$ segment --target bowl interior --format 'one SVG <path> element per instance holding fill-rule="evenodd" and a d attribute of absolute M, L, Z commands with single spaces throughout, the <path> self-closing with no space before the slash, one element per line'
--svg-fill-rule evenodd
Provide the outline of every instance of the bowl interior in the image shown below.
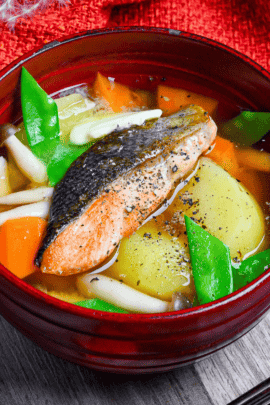
<path fill-rule="evenodd" d="M 0 72 L 0 123 L 9 122 L 17 122 L 21 120 L 20 92 L 20 74 L 22 64 L 33 75 L 47 93 L 53 94 L 69 87 L 93 82 L 95 76 L 98 71 L 134 88 L 140 88 L 154 92 L 158 84 L 165 83 L 169 86 L 180 87 L 215 98 L 219 101 L 219 108 L 216 117 L 218 121 L 231 118 L 243 109 L 248 109 L 260 111 L 270 111 L 270 75 L 252 61 L 234 51 L 212 41 L 189 34 L 163 29 L 152 29 L 134 28 L 129 30 L 123 29 L 86 33 L 57 42 L 51 44 L 22 58 L 17 62 Z M 32 294 L 44 295 L 36 291 L 9 273 L 8 277 L 18 286 Z M 67 311 L 74 307 L 49 297 L 49 301 Z M 7 272 L 1 267 L 2 272 L 7 278 Z"/>
<path fill-rule="evenodd" d="M 167 85 L 181 86 L 194 91 L 217 98 L 226 111 L 219 112 L 228 116 L 234 113 L 236 109 L 249 109 L 265 111 L 270 110 L 269 91 L 269 74 L 253 62 L 247 58 L 230 49 L 206 39 L 183 33 L 168 30 L 135 28 L 128 30 L 96 31 L 84 34 L 48 45 L 42 49 L 22 58 L 20 62 L 14 64 L 3 71 L 1 76 L 0 113 L 1 122 L 8 120 L 16 121 L 21 118 L 20 97 L 20 73 L 22 64 L 32 74 L 45 90 L 50 94 L 70 86 L 93 81 L 97 71 L 114 77 L 130 85 L 138 88 L 154 90 L 160 80 L 165 80 Z"/>

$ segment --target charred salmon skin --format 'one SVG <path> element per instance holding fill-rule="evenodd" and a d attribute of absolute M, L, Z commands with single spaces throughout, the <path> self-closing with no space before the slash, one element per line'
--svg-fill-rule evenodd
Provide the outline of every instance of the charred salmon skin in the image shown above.
<path fill-rule="evenodd" d="M 209 116 L 201 107 L 192 105 L 172 116 L 159 119 L 139 127 L 135 126 L 122 131 L 115 131 L 97 142 L 71 165 L 62 181 L 56 186 L 53 197 L 47 231 L 42 245 L 37 255 L 36 262 L 43 272 L 61 275 L 69 275 L 89 270 L 104 261 L 113 251 L 123 237 L 130 236 L 144 221 L 149 215 L 155 211 L 166 198 L 177 182 L 192 169 L 200 155 L 209 148 L 216 135 L 216 125 Z"/>

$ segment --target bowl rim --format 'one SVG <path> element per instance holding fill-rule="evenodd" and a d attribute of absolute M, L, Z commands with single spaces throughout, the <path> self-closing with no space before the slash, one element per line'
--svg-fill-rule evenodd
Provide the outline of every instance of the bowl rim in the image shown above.
<path fill-rule="evenodd" d="M 197 306 L 189 309 L 172 312 L 144 314 L 145 313 L 115 313 L 95 310 L 78 306 L 59 299 L 49 295 L 33 287 L 12 273 L 0 263 L 0 275 L 15 286 L 34 298 L 41 300 L 47 304 L 67 313 L 90 319 L 94 317 L 98 319 L 129 322 L 140 321 L 148 322 L 150 320 L 159 322 L 161 318 L 164 320 L 172 320 L 178 318 L 184 318 L 188 316 L 202 315 L 217 309 L 222 310 L 222 308 L 240 299 L 245 295 L 250 293 L 270 279 L 270 268 L 250 283 L 238 290 L 224 297 L 209 303 Z M 165 28 L 142 26 L 122 26 L 120 27 L 106 28 L 82 31 L 78 33 L 62 37 L 47 44 L 35 48 L 15 60 L 1 70 L 0 71 L 0 82 L 8 75 L 27 61 L 37 56 L 42 53 L 59 46 L 81 39 L 94 36 L 118 33 L 153 33 L 171 36 L 177 36 L 180 40 L 183 38 L 212 47 L 217 48 L 239 59 L 264 77 L 270 81 L 270 72 L 249 57 L 234 49 L 224 44 L 206 37 L 188 32 Z"/>
<path fill-rule="evenodd" d="M 259 72 L 265 77 L 270 80 L 270 72 L 251 58 L 227 45 L 204 36 L 185 31 L 162 27 L 138 26 L 118 26 L 120 27 L 103 28 L 90 30 L 86 30 L 69 35 L 60 37 L 56 40 L 51 41 L 43 45 L 35 47 L 30 51 L 23 55 L 17 58 L 5 67 L 0 70 L 0 81 L 3 79 L 14 70 L 30 59 L 37 56 L 42 53 L 59 46 L 82 38 L 87 37 L 118 33 L 137 33 L 153 33 L 179 37 L 180 38 L 185 38 L 197 42 L 203 43 L 211 47 L 218 48 L 230 54 L 248 64 L 259 73 Z"/>
<path fill-rule="evenodd" d="M 59 310 L 75 315 L 79 315 L 91 319 L 93 316 L 98 319 L 111 320 L 116 321 L 116 319 L 120 321 L 127 321 L 131 322 L 138 321 L 158 321 L 162 318 L 164 320 L 172 320 L 178 318 L 182 318 L 199 315 L 207 315 L 207 313 L 217 309 L 221 312 L 223 308 L 227 308 L 228 304 L 232 305 L 244 296 L 250 294 L 258 288 L 262 284 L 268 281 L 269 283 L 270 275 L 270 268 L 257 278 L 240 289 L 232 293 L 212 302 L 187 309 L 173 312 L 155 313 L 118 313 L 96 310 L 79 306 L 62 300 L 47 294 L 44 292 L 35 288 L 22 279 L 19 278 L 8 270 L 0 262 L 0 276 L 2 276 L 20 290 L 36 299 L 44 301 L 50 306 L 52 306 Z"/>

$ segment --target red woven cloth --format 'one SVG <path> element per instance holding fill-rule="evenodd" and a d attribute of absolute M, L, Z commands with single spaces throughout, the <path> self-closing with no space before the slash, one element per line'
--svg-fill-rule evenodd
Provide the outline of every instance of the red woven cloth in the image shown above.
<path fill-rule="evenodd" d="M 36 15 L 30 19 L 19 19 L 12 30 L 5 22 L 0 23 L 0 70 L 18 57 L 36 47 L 57 39 L 85 30 L 108 27 L 123 26 L 140 26 L 165 27 L 189 32 L 208 37 L 227 45 L 250 57 L 270 72 L 270 1 L 262 0 L 176 0 L 172 1 L 164 0 L 70 0 L 66 6 L 60 7 L 58 3 L 54 3 L 45 11 Z"/>

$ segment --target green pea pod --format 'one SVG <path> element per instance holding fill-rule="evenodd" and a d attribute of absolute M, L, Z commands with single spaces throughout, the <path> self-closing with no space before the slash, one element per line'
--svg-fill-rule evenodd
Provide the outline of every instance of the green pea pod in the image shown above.
<path fill-rule="evenodd" d="M 233 277 L 230 254 L 229 248 L 225 244 L 215 237 L 211 235 L 194 222 L 189 217 L 185 216 L 185 221 L 187 233 L 193 274 L 196 291 L 199 304 L 205 304 L 223 297 L 233 292 Z"/>
<path fill-rule="evenodd" d="M 46 164 L 49 162 L 59 141 L 60 130 L 57 105 L 53 99 L 40 87 L 36 81 L 24 67 L 22 68 L 21 83 L 21 97 L 23 118 L 29 145 L 33 153 Z"/>
<path fill-rule="evenodd" d="M 121 313 L 128 313 L 128 312 L 112 304 L 106 302 L 100 299 L 96 298 L 92 299 L 86 300 L 83 301 L 77 302 L 74 304 L 80 306 L 87 308 L 97 310 L 108 312 Z"/>
<path fill-rule="evenodd" d="M 264 271 L 270 267 L 270 249 L 269 249 L 255 255 L 255 256 L 250 257 L 242 262 L 238 265 L 233 265 L 234 288 L 234 292 L 235 291 L 243 287 L 261 275 Z"/>
<path fill-rule="evenodd" d="M 78 146 L 70 144 L 63 144 L 60 140 L 60 131 L 57 105 L 53 99 L 52 100 L 23 66 L 21 81 L 21 94 L 23 117 L 28 143 L 33 153 L 45 163 L 47 167 L 47 172 L 49 180 L 51 186 L 55 186 L 62 178 L 71 164 L 84 152 L 91 146 L 91 143 L 83 146 Z"/>
<path fill-rule="evenodd" d="M 63 177 L 70 166 L 75 160 L 91 146 L 91 143 L 83 146 L 77 146 L 69 144 L 65 145 L 66 144 L 59 143 L 56 147 L 53 155 L 47 167 L 47 172 L 51 187 L 56 185 Z"/>
<path fill-rule="evenodd" d="M 257 142 L 265 135 L 270 131 L 270 112 L 258 112 L 244 111 L 236 117 L 230 120 L 223 125 L 219 129 L 219 133 L 224 137 L 236 143 L 247 146 L 251 146 Z"/>

